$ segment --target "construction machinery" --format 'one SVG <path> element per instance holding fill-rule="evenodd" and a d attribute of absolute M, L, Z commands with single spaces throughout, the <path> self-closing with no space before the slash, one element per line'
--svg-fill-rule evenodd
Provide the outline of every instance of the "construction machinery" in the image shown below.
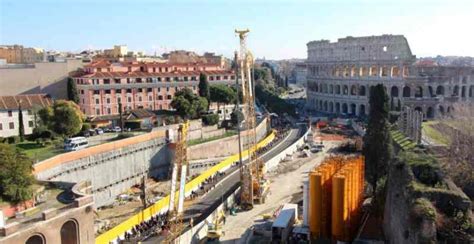
<path fill-rule="evenodd" d="M 255 86 L 253 78 L 253 69 L 254 61 L 252 53 L 246 49 L 246 37 L 250 30 L 246 29 L 247 30 L 235 30 L 235 33 L 238 34 L 240 42 L 240 49 L 235 58 L 237 72 L 236 73 L 238 78 L 240 78 L 240 85 L 243 101 L 242 100 L 244 119 L 244 126 L 246 135 L 243 138 L 243 147 L 248 150 L 248 164 L 240 164 L 241 188 L 241 208 L 245 210 L 252 209 L 255 202 L 256 203 L 263 203 L 268 189 L 268 184 L 264 177 L 264 165 L 260 159 L 259 161 L 256 149 L 257 142 L 256 125 L 255 102 Z"/>
<path fill-rule="evenodd" d="M 175 157 L 172 170 L 170 196 L 168 214 L 169 233 L 166 237 L 165 243 L 180 243 L 176 240 L 184 229 L 183 217 L 185 194 L 185 188 L 188 164 L 187 155 L 187 144 L 186 140 L 189 126 L 189 122 L 187 120 L 179 126 L 175 147 Z M 179 192 L 176 191 L 177 184 L 179 182 Z M 179 194 L 176 196 L 176 192 Z"/>

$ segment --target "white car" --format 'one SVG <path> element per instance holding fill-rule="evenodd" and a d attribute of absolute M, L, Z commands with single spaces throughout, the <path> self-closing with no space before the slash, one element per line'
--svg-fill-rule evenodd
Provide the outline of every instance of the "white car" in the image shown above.
<path fill-rule="evenodd" d="M 121 132 L 121 128 L 119 126 L 115 126 L 113 129 L 114 132 Z"/>
<path fill-rule="evenodd" d="M 104 131 L 102 129 L 98 128 L 95 130 L 98 135 L 100 135 L 104 133 Z"/>

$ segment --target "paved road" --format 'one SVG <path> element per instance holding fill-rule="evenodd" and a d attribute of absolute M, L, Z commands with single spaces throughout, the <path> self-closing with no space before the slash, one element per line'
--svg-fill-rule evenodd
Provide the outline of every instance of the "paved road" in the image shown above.
<path fill-rule="evenodd" d="M 220 201 L 223 195 L 230 189 L 234 187 L 240 182 L 239 167 L 233 167 L 226 171 L 226 176 L 217 183 L 216 186 L 205 195 L 199 199 L 199 202 L 195 203 L 190 207 L 185 210 L 185 215 L 184 219 L 187 223 L 192 217 L 195 220 L 201 219 L 212 211 L 211 207 Z M 295 142 L 305 133 L 305 126 L 298 126 L 300 127 L 291 129 L 287 137 L 282 141 L 274 147 L 259 157 L 264 161 L 267 161 L 272 158 Z M 159 237 L 153 237 L 146 241 L 150 243 L 154 242 L 157 243 L 162 239 Z"/>

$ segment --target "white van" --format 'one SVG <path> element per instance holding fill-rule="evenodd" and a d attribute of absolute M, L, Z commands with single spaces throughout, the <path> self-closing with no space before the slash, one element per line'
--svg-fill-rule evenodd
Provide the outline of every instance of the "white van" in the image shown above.
<path fill-rule="evenodd" d="M 88 142 L 87 138 L 83 137 L 72 137 L 74 138 L 65 139 L 64 144 L 64 150 L 67 151 L 77 151 L 85 148 L 88 146 Z"/>

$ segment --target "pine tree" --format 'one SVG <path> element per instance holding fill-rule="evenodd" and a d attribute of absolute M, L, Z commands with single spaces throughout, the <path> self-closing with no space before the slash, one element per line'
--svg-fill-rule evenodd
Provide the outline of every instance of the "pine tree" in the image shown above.
<path fill-rule="evenodd" d="M 79 97 L 76 84 L 72 78 L 68 78 L 67 85 L 67 90 L 68 100 L 75 102 L 77 105 L 79 102 Z"/>
<path fill-rule="evenodd" d="M 369 100 L 370 108 L 369 119 L 367 129 L 364 138 L 364 147 L 363 152 L 366 161 L 365 168 L 367 181 L 372 186 L 374 201 L 376 193 L 378 181 L 387 173 L 388 164 L 392 157 L 392 151 L 391 138 L 389 128 L 389 113 L 388 96 L 384 89 L 383 85 L 379 84 L 370 89 L 370 96 Z"/>
<path fill-rule="evenodd" d="M 210 98 L 210 91 L 209 84 L 205 75 L 206 74 L 201 73 L 199 77 L 199 86 L 198 84 L 199 92 L 199 96 L 202 97 L 206 98 L 209 102 Z"/>

